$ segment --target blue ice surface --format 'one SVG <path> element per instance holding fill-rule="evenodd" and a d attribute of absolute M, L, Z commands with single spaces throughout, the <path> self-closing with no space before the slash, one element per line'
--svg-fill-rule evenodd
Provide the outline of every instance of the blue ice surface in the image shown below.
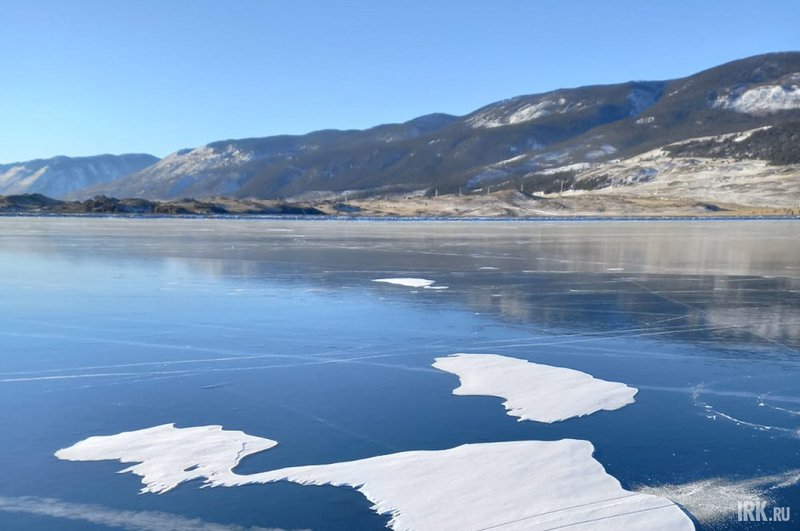
<path fill-rule="evenodd" d="M 719 223 L 708 222 L 552 224 L 500 223 L 397 224 L 288 222 L 271 220 L 13 219 L 3 219 L 0 240 L 0 417 L 5 421 L 0 456 L 5 478 L 0 487 L 0 529 L 96 529 L 103 511 L 130 511 L 129 519 L 152 517 L 154 512 L 230 525 L 322 529 L 382 529 L 389 518 L 371 513 L 368 501 L 352 489 L 281 484 L 209 489 L 188 483 L 164 495 L 138 495 L 139 477 L 114 473 L 128 465 L 112 462 L 61 462 L 52 453 L 92 435 L 111 434 L 173 422 L 180 426 L 216 424 L 279 441 L 277 448 L 245 459 L 238 471 L 248 473 L 284 466 L 342 461 L 407 450 L 447 448 L 470 442 L 573 438 L 588 439 L 597 447 L 596 458 L 626 487 L 686 482 L 716 477 L 745 480 L 798 467 L 800 265 L 795 222 Z M 499 398 L 452 396 L 458 378 L 429 367 L 435 357 L 458 352 L 496 353 L 571 368 L 640 388 L 635 405 L 550 425 L 519 421 L 505 414 Z M 419 276 L 449 287 L 446 291 L 419 290 L 370 282 L 387 276 Z M 775 490 L 778 505 L 800 507 L 797 487 Z M 47 516 L 71 507 L 84 521 Z"/>

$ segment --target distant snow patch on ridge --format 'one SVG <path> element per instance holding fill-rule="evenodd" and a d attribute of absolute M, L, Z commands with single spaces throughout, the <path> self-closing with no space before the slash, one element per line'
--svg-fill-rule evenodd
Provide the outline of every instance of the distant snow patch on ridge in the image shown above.
<path fill-rule="evenodd" d="M 751 88 L 743 91 L 734 91 L 717 97 L 711 105 L 716 108 L 728 109 L 742 113 L 758 115 L 781 111 L 800 109 L 800 86 L 794 85 L 768 85 Z"/>
<path fill-rule="evenodd" d="M 176 428 L 172 423 L 155 427 L 108 436 L 93 436 L 70 447 L 58 450 L 55 454 L 58 459 L 76 461 L 117 460 L 125 463 L 138 463 L 121 471 L 133 473 L 142 477 L 142 482 L 145 486 L 140 492 L 162 493 L 171 490 L 181 483 L 205 477 L 207 484 L 227 476 L 234 476 L 232 470 L 245 456 L 275 447 L 277 441 L 248 435 L 241 431 L 224 431 L 220 425 L 185 428 Z"/>
<path fill-rule="evenodd" d="M 499 161 L 488 166 L 493 168 L 498 167 L 504 167 L 508 165 L 522 161 L 528 158 L 530 156 L 527 154 L 521 154 L 523 155 L 518 155 L 510 158 Z M 537 149 L 542 146 L 535 146 L 534 149 Z"/>
<path fill-rule="evenodd" d="M 78 460 L 118 459 L 124 462 L 139 461 L 139 465 L 124 470 L 142 475 L 146 487 L 143 492 L 162 493 L 187 480 L 187 464 L 194 462 L 192 477 L 205 477 L 205 484 L 216 487 L 231 487 L 250 484 L 289 481 L 305 485 L 353 486 L 372 502 L 375 512 L 391 515 L 390 527 L 396 530 L 453 530 L 502 528 L 506 530 L 544 530 L 584 524 L 600 530 L 637 529 L 677 531 L 694 529 L 691 519 L 676 505 L 663 497 L 627 491 L 592 456 L 594 448 L 589 441 L 567 439 L 556 441 L 524 441 L 471 444 L 435 451 L 409 451 L 340 463 L 293 467 L 247 475 L 234 474 L 231 469 L 243 456 L 274 445 L 274 441 L 222 430 L 218 425 L 181 429 L 167 425 L 108 437 L 93 437 L 57 453 L 57 457 Z M 187 444 L 192 459 L 182 457 Z"/>
<path fill-rule="evenodd" d="M 373 282 L 385 283 L 413 288 L 434 289 L 446 289 L 446 286 L 432 286 L 436 281 L 427 279 L 406 277 L 407 278 L 392 278 L 372 279 Z"/>
<path fill-rule="evenodd" d="M 605 157 L 616 153 L 617 149 L 613 146 L 605 144 L 593 150 L 587 152 L 585 156 L 586 160 L 595 160 L 599 158 Z"/>
<path fill-rule="evenodd" d="M 579 102 L 570 107 L 564 97 L 541 97 L 532 102 L 519 104 L 521 98 L 514 98 L 493 106 L 467 119 L 467 124 L 473 128 L 493 128 L 528 122 L 556 113 L 563 113 L 572 108 L 580 108 L 583 104 Z"/>
<path fill-rule="evenodd" d="M 591 163 L 584 162 L 580 162 L 567 165 L 544 169 L 537 171 L 538 174 L 545 175 L 554 175 L 558 173 L 565 172 L 576 172 L 586 170 L 592 167 Z"/>
<path fill-rule="evenodd" d="M 169 155 L 163 159 L 154 167 L 160 172 L 172 175 L 179 173 L 193 174 L 194 173 L 227 167 L 237 167 L 254 159 L 254 154 L 249 151 L 244 151 L 232 143 L 221 149 L 216 149 L 211 146 L 203 146 L 189 150 L 181 150 Z"/>
<path fill-rule="evenodd" d="M 654 104 L 658 97 L 659 93 L 651 87 L 640 86 L 642 87 L 633 87 L 627 96 L 628 103 L 629 101 L 631 108 L 630 114 L 633 116 L 637 115 L 647 108 Z"/>
<path fill-rule="evenodd" d="M 566 104 L 566 101 L 563 97 L 556 100 L 545 100 L 532 104 L 526 105 L 506 117 L 505 124 L 512 124 L 521 123 L 534 120 L 540 117 L 546 116 L 550 114 L 556 109 Z"/>
<path fill-rule="evenodd" d="M 458 375 L 462 384 L 452 392 L 456 395 L 494 396 L 507 399 L 503 404 L 510 416 L 519 417 L 520 421 L 529 420 L 550 423 L 591 414 L 601 410 L 615 410 L 632 403 L 637 390 L 622 383 L 600 380 L 586 373 L 571 369 L 540 364 L 521 359 L 491 354 L 455 354 L 448 357 L 437 357 L 432 367 Z"/>

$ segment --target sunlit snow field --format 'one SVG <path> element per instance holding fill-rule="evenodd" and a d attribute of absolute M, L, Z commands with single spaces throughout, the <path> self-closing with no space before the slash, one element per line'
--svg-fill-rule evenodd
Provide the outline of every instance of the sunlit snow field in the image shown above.
<path fill-rule="evenodd" d="M 334 463 L 414 450 L 444 450 L 468 443 L 581 439 L 594 444 L 594 457 L 625 489 L 652 492 L 697 510 L 698 529 L 793 529 L 800 516 L 800 226 L 794 221 L 535 222 L 429 222 L 7 218 L 0 220 L 0 414 L 2 420 L 0 529 L 204 529 L 226 531 L 251 527 L 291 529 L 382 529 L 391 517 L 370 511 L 371 502 L 352 488 L 278 483 L 201 489 L 197 480 L 161 494 L 140 494 L 141 477 L 115 473 L 128 466 L 115 461 L 75 462 L 59 460 L 53 453 L 94 435 L 109 435 L 173 423 L 179 428 L 214 425 L 279 442 L 273 449 L 247 457 L 235 472 L 250 474 L 291 466 Z M 633 404 L 551 424 L 521 420 L 505 412 L 501 398 L 453 395 L 459 377 L 431 366 L 435 359 L 457 353 L 497 354 L 575 370 L 639 389 Z M 737 523 L 737 502 L 759 498 L 792 510 L 793 523 Z"/>

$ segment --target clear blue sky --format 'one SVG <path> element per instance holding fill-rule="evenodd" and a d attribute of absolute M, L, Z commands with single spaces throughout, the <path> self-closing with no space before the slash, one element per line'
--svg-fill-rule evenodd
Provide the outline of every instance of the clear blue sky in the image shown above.
<path fill-rule="evenodd" d="M 794 0 L 665 1 L 661 2 L 598 0 L 389 1 L 283 0 L 0 0 L 0 163 L 65 154 L 72 156 L 106 153 L 147 152 L 158 156 L 221 139 L 304 132 L 322 128 L 363 128 L 382 123 L 402 121 L 431 112 L 463 114 L 502 98 L 571 86 L 684 76 L 733 59 L 771 51 L 800 50 L 800 2 Z"/>

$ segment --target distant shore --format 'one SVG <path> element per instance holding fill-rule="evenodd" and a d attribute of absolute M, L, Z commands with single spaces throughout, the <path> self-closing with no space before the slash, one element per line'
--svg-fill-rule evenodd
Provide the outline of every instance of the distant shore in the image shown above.
<path fill-rule="evenodd" d="M 67 215 L 90 216 L 185 217 L 204 216 L 208 217 L 253 216 L 390 219 L 583 219 L 588 218 L 611 219 L 728 218 L 800 218 L 800 206 L 796 209 L 728 204 L 714 204 L 698 201 L 605 194 L 567 195 L 530 195 L 515 191 L 505 190 L 490 194 L 474 195 L 444 195 L 436 197 L 414 196 L 393 196 L 352 199 L 348 201 L 326 200 L 300 201 L 218 198 L 197 200 L 191 198 L 163 201 L 134 198 L 119 199 L 103 196 L 81 201 L 57 200 L 38 194 L 0 196 L 0 216 L 31 215 L 52 216 Z"/>

